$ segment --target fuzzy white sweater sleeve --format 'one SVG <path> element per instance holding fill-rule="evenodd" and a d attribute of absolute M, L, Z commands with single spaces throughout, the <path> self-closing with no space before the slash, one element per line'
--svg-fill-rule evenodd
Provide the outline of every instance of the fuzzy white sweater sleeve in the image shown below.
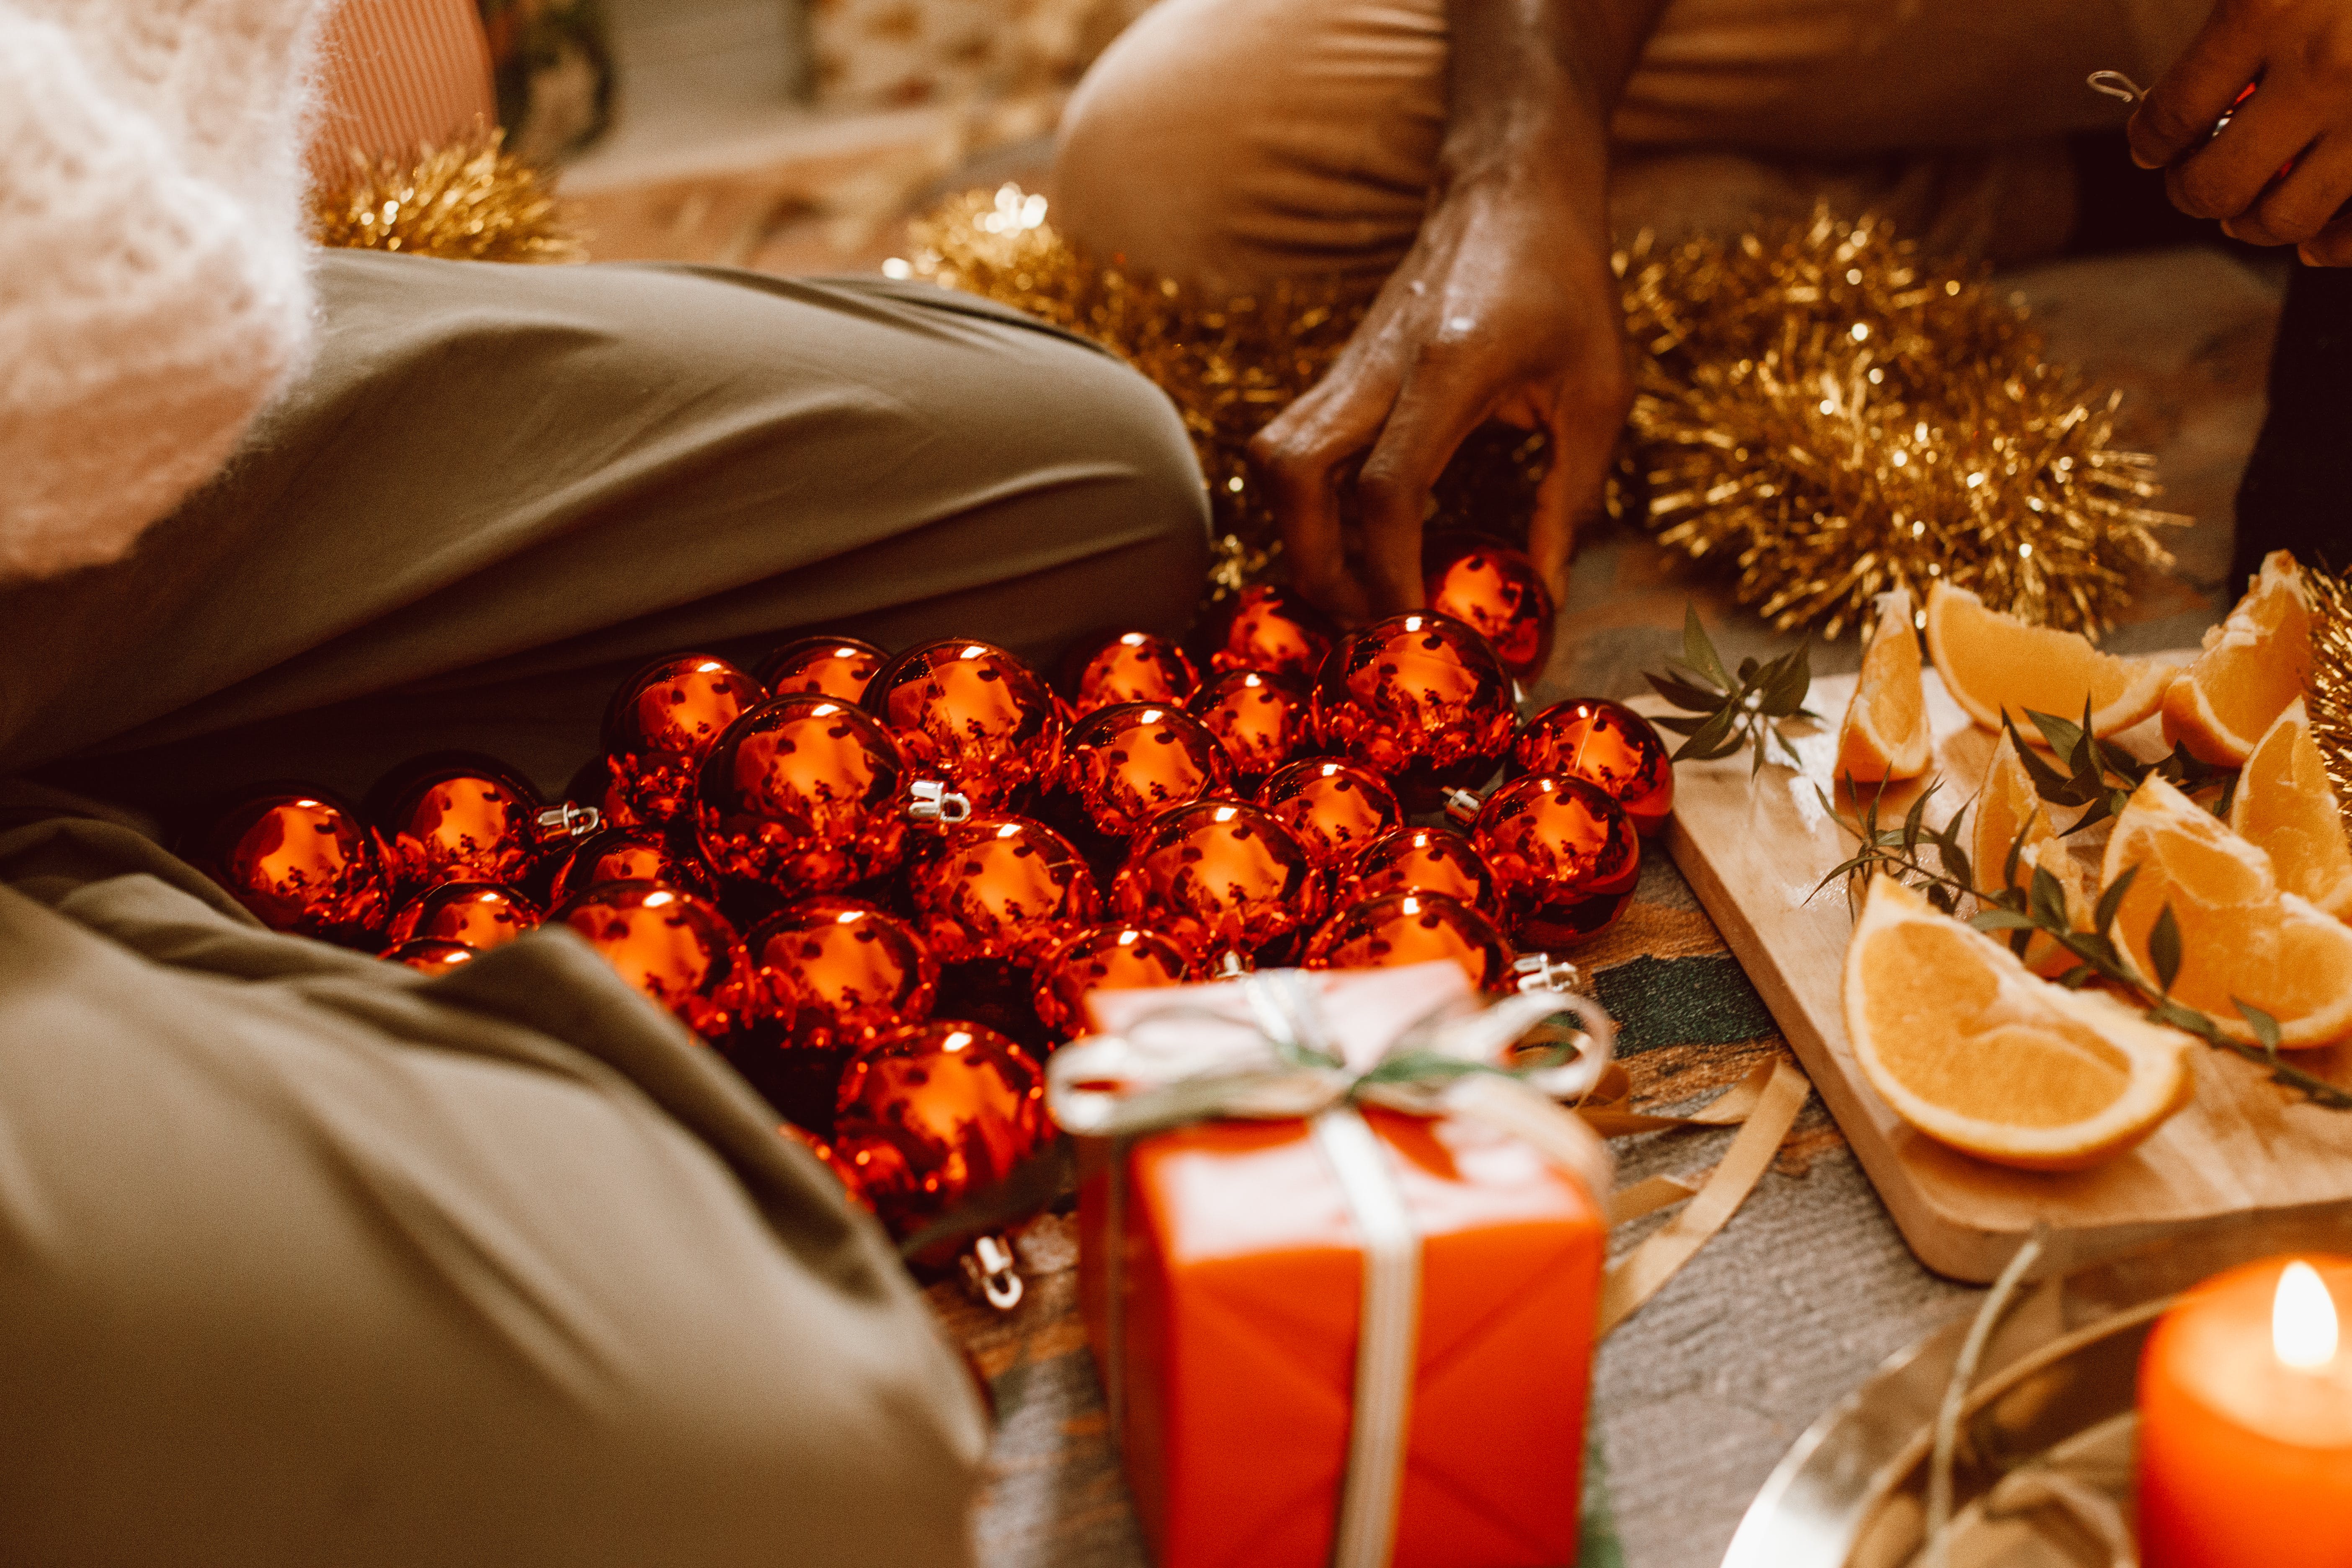
<path fill-rule="evenodd" d="M 299 158 L 315 0 L 0 0 L 0 581 L 44 575 L 121 557 L 143 530 L 219 471 L 251 420 L 300 367 L 314 331 Z"/>

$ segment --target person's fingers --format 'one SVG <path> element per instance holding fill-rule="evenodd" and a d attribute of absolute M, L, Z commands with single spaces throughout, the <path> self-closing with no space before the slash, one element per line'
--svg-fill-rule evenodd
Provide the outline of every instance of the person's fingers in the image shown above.
<path fill-rule="evenodd" d="M 1345 357 L 1317 384 L 1267 425 L 1251 442 L 1248 455 L 1272 505 L 1293 584 L 1309 599 L 1347 622 L 1361 621 L 1370 611 L 1367 595 L 1348 569 L 1337 495 L 1337 470 L 1370 442 L 1395 395 L 1395 382 L 1360 356 Z"/>
<path fill-rule="evenodd" d="M 2177 208 L 2193 216 L 2226 220 L 2238 218 L 2256 203 L 2285 165 L 2298 158 L 2319 131 L 2307 107 L 2291 103 L 2284 95 L 2256 94 L 2216 139 L 2166 171 L 2167 191 Z"/>
<path fill-rule="evenodd" d="M 2250 210 L 2223 226 L 2225 232 L 2243 242 L 2259 245 L 2300 245 L 2320 234 L 2352 196 L 2352 136 L 2331 133 L 2306 150 L 2290 173 L 2268 189 Z"/>
<path fill-rule="evenodd" d="M 2227 4 L 2217 5 L 2199 37 L 2141 100 L 2126 128 L 2133 158 L 2142 168 L 2163 168 L 2203 145 L 2216 122 L 2260 72 L 2264 60 L 2257 30 L 2238 15 L 2238 7 Z"/>
<path fill-rule="evenodd" d="M 1375 614 L 1395 614 L 1421 607 L 1424 595 L 1421 564 L 1422 531 L 1433 484 L 1463 440 L 1491 411 L 1496 396 L 1450 342 L 1442 340 L 1425 346 L 1399 391 L 1395 403 L 1355 482 L 1364 544 L 1362 567 Z"/>
<path fill-rule="evenodd" d="M 1579 376 L 1562 385 L 1548 420 L 1553 459 L 1538 491 L 1528 538 L 1530 560 L 1559 595 L 1564 594 L 1568 563 L 1580 525 L 1601 513 L 1608 473 L 1631 400 L 1630 380 L 1622 374 L 1621 358 L 1619 374 Z"/>
<path fill-rule="evenodd" d="M 2298 248 L 2298 257 L 2305 265 L 2327 268 L 2352 267 L 2352 216 L 2331 222 L 2315 236 L 2303 243 Z"/>

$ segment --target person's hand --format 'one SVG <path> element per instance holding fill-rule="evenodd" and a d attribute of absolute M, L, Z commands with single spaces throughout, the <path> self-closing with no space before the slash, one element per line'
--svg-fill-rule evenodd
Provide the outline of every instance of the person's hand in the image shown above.
<path fill-rule="evenodd" d="M 2352 6 L 2342 0 L 2220 0 L 2200 34 L 2139 105 L 2127 129 L 2134 159 L 2145 168 L 2165 168 L 2173 204 L 2190 216 L 2223 220 L 2224 232 L 2251 244 L 2298 246 L 2307 265 L 2352 266 L 2352 220 L 2335 217 L 2352 194 Z M 2207 141 L 2213 125 L 2257 79 L 2261 84 L 2220 134 Z"/>
<path fill-rule="evenodd" d="M 1538 492 L 1528 540 L 1532 561 L 1559 593 L 1578 521 L 1597 511 L 1613 447 L 1632 398 L 1618 287 L 1611 268 L 1603 205 L 1591 186 L 1571 191 L 1554 174 L 1507 172 L 1453 184 L 1435 202 L 1414 243 L 1328 374 L 1255 438 L 1250 455 L 1269 491 L 1294 581 L 1309 597 L 1351 623 L 1422 605 L 1421 537 L 1433 484 L 1465 437 L 1489 417 L 1549 432 L 1552 463 Z M 1360 455 L 1352 488 L 1361 531 L 1358 561 L 1349 563 L 1340 521 L 1340 490 Z"/>

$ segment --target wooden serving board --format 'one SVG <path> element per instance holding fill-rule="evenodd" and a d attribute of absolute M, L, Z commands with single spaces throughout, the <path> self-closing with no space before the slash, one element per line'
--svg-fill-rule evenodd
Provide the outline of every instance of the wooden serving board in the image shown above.
<path fill-rule="evenodd" d="M 1814 893 L 1822 875 L 1852 855 L 1855 841 L 1825 812 L 1815 787 L 1831 788 L 1837 728 L 1856 680 L 1852 675 L 1816 679 L 1807 704 L 1824 718 L 1789 726 L 1804 770 L 1773 763 L 1751 779 L 1749 754 L 1679 766 L 1668 850 L 1735 952 L 1842 1128 L 1912 1249 L 1930 1270 L 1966 1281 L 1989 1282 L 2040 1222 L 2064 1256 L 2083 1257 L 2254 1213 L 2338 1208 L 2352 1228 L 2352 1114 L 2314 1108 L 2268 1080 L 2260 1068 L 2223 1051 L 2198 1050 L 2196 1100 L 2133 1152 L 2092 1171 L 2030 1173 L 1983 1163 L 1916 1134 L 1872 1091 L 1853 1058 L 1843 1022 L 1840 984 L 1852 921 L 1843 882 Z M 1925 676 L 1941 787 L 1927 816 L 1938 824 L 1976 794 L 1998 737 L 1971 724 L 1930 669 Z M 2294 1053 L 2298 1064 L 2338 1082 L 2352 1083 L 2352 1046 Z M 1918 786 L 1891 788 L 1880 810 L 1883 826 L 1898 826 Z M 2142 757 L 2162 753 L 2154 721 L 2119 739 Z M 1654 698 L 1632 704 L 1646 713 L 1673 711 Z"/>

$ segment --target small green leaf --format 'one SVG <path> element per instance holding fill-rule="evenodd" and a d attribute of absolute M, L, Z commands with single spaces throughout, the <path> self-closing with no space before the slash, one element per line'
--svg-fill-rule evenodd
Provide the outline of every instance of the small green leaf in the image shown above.
<path fill-rule="evenodd" d="M 2008 848 L 2003 867 L 2002 884 L 2004 888 L 2015 888 L 2018 884 L 2020 868 L 2025 846 L 2033 827 L 2041 817 L 2038 806 L 2020 826 L 2014 835 Z"/>
<path fill-rule="evenodd" d="M 2103 936 L 2109 932 L 2116 917 L 2120 905 L 2141 868 L 2140 864 L 2135 863 L 2127 868 L 2101 895 L 2095 913 L 2094 929 Z"/>
<path fill-rule="evenodd" d="M 2071 921 L 2065 906 L 2063 888 L 2055 876 L 2043 867 L 2035 866 L 2029 891 L 2029 909 L 2035 918 L 2035 922 L 2047 931 L 2063 932 L 2071 930 Z"/>
<path fill-rule="evenodd" d="M 2025 715 L 2043 737 L 2050 750 L 2058 757 L 2071 757 L 2088 731 L 2067 720 L 2038 710 L 2028 709 Z"/>
<path fill-rule="evenodd" d="M 1982 910 L 1971 918 L 1969 923 L 1979 931 L 2034 930 L 2036 923 L 2031 917 L 2016 910 L 1996 907 Z"/>
<path fill-rule="evenodd" d="M 2057 983 L 2069 990 L 2078 990 L 2095 976 L 2095 972 L 2086 965 L 2077 964 L 2071 967 L 2057 978 Z"/>
<path fill-rule="evenodd" d="M 1713 679 L 1719 688 L 1729 688 L 1732 683 L 1711 640 L 1703 627 L 1694 605 L 1686 602 L 1684 635 L 1684 658 L 1692 669 Z"/>
<path fill-rule="evenodd" d="M 1738 683 L 1744 691 L 1750 688 L 1761 667 L 1760 661 L 1753 656 L 1742 658 L 1738 670 Z"/>
<path fill-rule="evenodd" d="M 2182 961 L 2181 938 L 2171 905 L 2167 901 L 2149 932 L 2147 942 L 2148 954 L 2162 993 L 2168 995 Z"/>
<path fill-rule="evenodd" d="M 1759 773 L 1767 760 L 1767 727 L 1760 723 L 1756 726 L 1754 736 L 1753 759 L 1751 769 L 1751 778 Z"/>
<path fill-rule="evenodd" d="M 2233 995 L 2230 1000 L 2252 1030 L 2258 1042 L 2267 1050 L 2276 1050 L 2280 1044 L 2280 1029 L 2275 1018 L 2266 1011 Z"/>
<path fill-rule="evenodd" d="M 1793 744 L 1776 728 L 1772 731 L 1773 738 L 1786 755 L 1792 768 L 1801 771 L 1803 766 L 1803 759 Z"/>
<path fill-rule="evenodd" d="M 1734 709 L 1726 707 L 1713 715 L 1673 753 L 1672 760 L 1678 763 L 1689 757 L 1706 761 L 1725 753 L 1719 743 L 1732 731 L 1738 716 Z"/>
<path fill-rule="evenodd" d="M 1927 889 L 1927 895 L 1932 906 L 1939 911 L 1948 915 L 1956 913 L 1959 895 L 1952 889 L 1940 883 L 1930 883 Z"/>
<path fill-rule="evenodd" d="M 1723 693 L 1707 690 L 1670 677 L 1645 672 L 1643 678 L 1658 694 L 1677 707 L 1691 712 L 1711 713 L 1725 705 Z"/>
<path fill-rule="evenodd" d="M 2053 804 L 2082 805 L 2085 800 L 2077 797 L 2073 781 L 2052 766 L 2018 732 L 2013 722 L 2005 712 L 2004 725 L 2011 740 L 2014 751 L 2040 797 Z"/>
<path fill-rule="evenodd" d="M 1650 723 L 1686 737 L 1704 727 L 1712 714 L 1705 716 L 1662 715 L 1648 715 Z"/>
<path fill-rule="evenodd" d="M 1775 718 L 1788 718 L 1799 713 L 1811 685 L 1809 641 L 1776 661 L 1764 684 L 1759 704 L 1761 711 Z"/>
<path fill-rule="evenodd" d="M 1923 792 L 1915 800 L 1905 817 L 1900 842 L 1905 850 L 1915 855 L 1923 826 L 1925 811 L 1929 800 L 1929 792 Z"/>

